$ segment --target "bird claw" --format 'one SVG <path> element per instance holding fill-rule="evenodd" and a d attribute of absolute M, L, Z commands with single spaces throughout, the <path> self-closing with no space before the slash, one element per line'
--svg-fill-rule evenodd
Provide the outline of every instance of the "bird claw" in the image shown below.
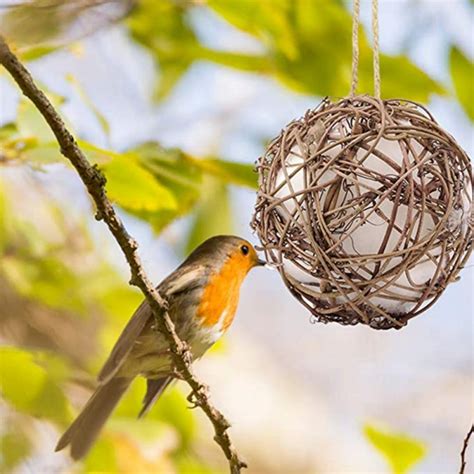
<path fill-rule="evenodd" d="M 200 402 L 197 399 L 196 395 L 194 391 L 192 391 L 187 397 L 187 401 L 192 405 L 187 408 L 191 409 L 194 409 L 200 406 Z M 206 385 L 202 384 L 199 389 L 199 395 L 205 397 L 207 397 L 209 393 L 209 387 Z"/>
<path fill-rule="evenodd" d="M 199 405 L 196 400 L 194 392 L 192 392 L 186 397 L 187 401 L 191 404 L 188 407 L 188 409 L 194 409 L 199 407 Z"/>
<path fill-rule="evenodd" d="M 169 375 L 176 379 L 181 381 L 185 380 L 185 379 L 183 375 L 178 369 L 174 368 Z"/>

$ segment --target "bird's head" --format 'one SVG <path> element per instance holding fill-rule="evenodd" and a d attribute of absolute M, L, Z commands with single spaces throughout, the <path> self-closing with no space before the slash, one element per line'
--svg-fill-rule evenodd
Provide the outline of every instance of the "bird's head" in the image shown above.
<path fill-rule="evenodd" d="M 258 257 L 257 253 L 253 245 L 246 240 L 236 236 L 224 235 L 218 235 L 210 238 L 195 249 L 190 255 L 187 260 L 188 263 L 200 262 L 208 264 L 218 270 L 225 266 L 230 266 L 239 274 L 246 274 L 254 267 L 263 266 L 267 263 Z"/>

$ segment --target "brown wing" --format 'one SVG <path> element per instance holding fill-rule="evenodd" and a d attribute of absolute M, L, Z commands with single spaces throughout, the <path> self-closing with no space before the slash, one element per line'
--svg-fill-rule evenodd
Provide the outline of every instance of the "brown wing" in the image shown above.
<path fill-rule="evenodd" d="M 99 383 L 105 383 L 111 379 L 117 372 L 130 352 L 136 340 L 144 329 L 152 314 L 146 299 L 138 308 L 122 332 L 113 349 L 98 376 Z M 168 299 L 185 291 L 190 291 L 203 284 L 204 279 L 206 279 L 209 271 L 205 266 L 189 264 L 183 265 L 165 279 L 157 288 L 160 293 Z M 171 314 L 172 319 L 178 315 Z"/>
<path fill-rule="evenodd" d="M 127 324 L 113 348 L 111 353 L 100 372 L 98 376 L 98 382 L 105 383 L 113 377 L 122 364 L 125 358 L 129 353 L 133 346 L 134 342 L 141 333 L 152 314 L 147 300 L 143 301 Z"/>

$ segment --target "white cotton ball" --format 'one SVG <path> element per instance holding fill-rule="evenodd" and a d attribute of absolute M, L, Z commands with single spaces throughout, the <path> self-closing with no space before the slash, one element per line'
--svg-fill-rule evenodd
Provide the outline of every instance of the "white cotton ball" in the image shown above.
<path fill-rule="evenodd" d="M 357 177 L 359 193 L 378 192 L 381 186 L 380 177 L 400 178 L 400 169 L 411 166 L 416 156 L 420 156 L 423 146 L 415 139 L 408 140 L 408 149 L 402 149 L 399 141 L 383 137 L 378 142 L 373 153 L 367 155 L 367 150 L 359 148 L 354 159 L 375 174 Z M 434 248 L 429 254 L 434 261 L 429 258 L 424 258 L 410 269 L 396 277 L 387 278 L 388 286 L 370 298 L 371 303 L 393 314 L 409 312 L 415 307 L 424 290 L 435 274 L 441 249 Z M 277 207 L 278 213 L 286 220 L 294 219 L 295 224 L 306 222 L 299 212 L 306 212 L 303 191 L 313 184 L 305 165 L 305 160 L 315 159 L 311 155 L 311 151 L 304 153 L 298 145 L 294 145 L 285 160 L 285 169 L 280 169 L 277 175 L 275 187 L 275 197 L 283 200 Z M 402 250 L 406 242 L 399 242 L 401 234 L 393 229 L 384 248 L 380 251 L 388 226 L 387 221 L 373 212 L 366 223 L 359 225 L 361 217 L 370 213 L 370 206 L 345 230 L 352 235 L 342 243 L 342 249 L 346 254 L 354 256 L 368 256 L 364 277 L 370 279 L 370 273 L 375 267 L 369 256 Z M 284 259 L 285 272 L 292 278 L 308 286 L 311 291 L 319 290 L 321 281 L 311 274 L 315 269 L 303 270 L 288 260 Z M 460 225 L 467 226 L 471 196 L 466 196 L 462 205 L 449 216 L 448 225 L 456 229 Z M 406 228 L 415 210 L 410 210 L 408 205 L 399 203 L 394 223 L 395 227 L 402 230 Z M 317 183 L 322 189 L 320 200 L 324 202 L 325 194 L 338 176 L 330 167 L 319 176 Z M 417 240 L 427 238 L 436 226 L 432 218 L 427 212 L 418 233 Z M 383 199 L 380 205 L 380 211 L 390 219 L 394 210 L 395 203 L 389 199 Z M 383 262 L 383 272 L 391 271 L 402 262 L 402 257 L 394 257 Z M 329 160 L 338 156 L 342 149 L 341 145 L 335 145 L 322 154 Z M 343 127 L 330 133 L 329 138 L 337 142 L 343 137 Z M 355 297 L 355 292 L 334 298 L 337 303 L 345 303 L 348 297 Z M 409 177 L 421 186 L 417 172 L 413 171 Z M 344 193 L 339 193 L 336 205 L 343 205 Z M 312 167 L 313 177 L 319 166 L 313 162 L 307 165 Z M 332 239 L 337 240 L 343 236 L 334 234 Z M 429 153 L 424 153 L 423 159 L 430 159 Z M 382 283 L 372 289 L 374 291 L 384 285 Z M 375 140 L 366 144 L 371 147 Z M 412 301 L 403 301 L 407 297 Z M 420 287 L 413 288 L 414 283 Z M 295 197 L 289 196 L 296 193 Z"/>

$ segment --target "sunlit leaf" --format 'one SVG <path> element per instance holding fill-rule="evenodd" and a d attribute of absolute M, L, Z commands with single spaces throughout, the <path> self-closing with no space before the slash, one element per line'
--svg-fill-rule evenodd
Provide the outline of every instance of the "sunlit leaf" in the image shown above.
<path fill-rule="evenodd" d="M 8 123 L 7 123 L 0 127 L 0 142 L 5 140 L 10 139 L 17 133 L 18 133 L 18 129 L 16 123 L 12 122 Z"/>
<path fill-rule="evenodd" d="M 105 135 L 108 136 L 110 133 L 110 127 L 107 120 L 98 108 L 90 98 L 85 90 L 80 83 L 72 74 L 67 74 L 66 79 L 74 88 L 83 102 L 92 112 L 96 118 Z"/>
<path fill-rule="evenodd" d="M 136 161 L 131 158 L 117 156 L 103 167 L 107 180 L 106 190 L 111 199 L 119 203 L 123 208 L 133 211 L 156 211 L 162 209 L 174 211 L 177 207 L 177 202 L 173 194 L 164 186 L 157 181 L 151 173 L 139 165 Z"/>
<path fill-rule="evenodd" d="M 146 143 L 130 151 L 139 156 L 141 164 L 160 181 L 174 196 L 177 204 L 177 208 L 171 211 L 164 210 L 152 213 L 141 213 L 141 217 L 151 224 L 155 231 L 159 232 L 171 222 L 175 219 L 188 213 L 200 198 L 202 175 L 202 171 L 185 155 L 177 150 L 166 150 L 156 143 Z"/>
<path fill-rule="evenodd" d="M 152 422 L 160 422 L 171 426 L 179 433 L 180 441 L 180 446 L 187 446 L 192 440 L 196 432 L 196 423 L 193 412 L 188 409 L 188 404 L 182 392 L 174 386 L 169 386 L 156 403 L 156 404 L 147 414 L 145 420 Z M 114 415 L 114 426 L 119 427 L 121 420 L 129 419 L 135 422 L 138 414 L 142 406 L 142 400 L 146 391 L 146 386 L 144 378 L 135 380 L 119 405 Z M 156 430 L 157 435 L 161 433 L 161 429 L 156 429 L 152 423 L 149 426 L 143 427 L 144 431 L 141 435 L 142 436 L 151 430 Z M 143 428 L 136 427 L 137 431 Z"/>
<path fill-rule="evenodd" d="M 79 276 L 74 271 L 59 260 L 51 256 L 34 257 L 31 255 L 15 256 L 11 256 L 3 258 L 3 273 L 21 294 L 37 300 L 48 306 L 81 312 L 86 312 L 86 303 L 77 290 L 78 288 L 77 283 Z"/>
<path fill-rule="evenodd" d="M 196 434 L 197 426 L 194 413 L 189 408 L 189 404 L 181 391 L 175 387 L 170 387 L 163 393 L 155 407 L 151 410 L 147 416 L 151 419 L 161 420 L 172 426 L 178 431 L 180 438 L 180 447 L 185 450 L 190 444 Z"/>
<path fill-rule="evenodd" d="M 59 148 L 57 142 L 51 142 L 49 143 L 39 143 L 33 146 L 27 146 L 22 152 L 19 156 L 20 159 L 25 160 L 34 167 L 37 166 L 41 168 L 45 165 L 56 163 L 59 161 L 63 161 L 64 157 L 60 153 Z"/>
<path fill-rule="evenodd" d="M 43 44 L 45 45 L 34 46 L 23 49 L 19 54 L 19 55 L 23 61 L 33 61 L 47 55 L 57 51 L 58 47 L 59 46 Z"/>
<path fill-rule="evenodd" d="M 35 361 L 35 355 L 21 349 L 10 347 L 0 347 L 0 388 L 3 397 L 18 410 L 33 416 L 47 419 L 63 423 L 69 420 L 69 410 L 67 400 L 53 375 Z M 24 387 L 27 380 L 27 389 Z"/>
<path fill-rule="evenodd" d="M 333 1 L 313 2 L 301 0 L 289 1 L 283 0 L 275 1 L 263 0 L 259 2 L 246 1 L 247 7 L 242 7 L 242 2 L 235 0 L 225 1 L 211 0 L 210 7 L 236 27 L 254 35 L 262 41 L 267 48 L 266 63 L 262 56 L 258 58 L 259 63 L 255 65 L 255 72 L 266 73 L 277 78 L 288 87 L 306 93 L 323 96 L 345 96 L 349 91 L 352 50 L 351 31 L 351 14 L 341 3 Z M 381 56 L 382 92 L 385 97 L 401 97 L 426 102 L 432 93 L 444 94 L 444 88 L 404 56 Z M 372 52 L 365 34 L 361 31 L 360 40 L 360 93 L 373 93 Z M 250 70 L 249 64 L 229 61 L 227 65 L 245 70 Z M 214 61 L 222 63 L 217 53 Z M 214 60 L 208 52 L 208 59 Z"/>
<path fill-rule="evenodd" d="M 258 2 L 251 0 L 210 0 L 208 5 L 236 27 L 246 32 L 254 35 L 267 45 L 280 51 L 287 57 L 291 59 L 297 58 L 300 53 L 298 49 L 296 34 L 293 21 L 294 7 L 293 1 L 283 0 L 262 0 Z"/>
<path fill-rule="evenodd" d="M 29 136 L 34 137 L 39 142 L 52 142 L 56 140 L 50 128 L 43 117 L 34 105 L 30 101 L 25 99 L 20 101 L 18 108 L 17 121 L 17 126 L 22 137 Z"/>
<path fill-rule="evenodd" d="M 469 118 L 474 122 L 474 63 L 467 58 L 460 49 L 453 45 L 450 50 L 449 61 L 451 76 L 455 91 L 459 101 Z"/>
<path fill-rule="evenodd" d="M 253 55 L 233 52 L 213 50 L 213 49 L 203 47 L 195 48 L 195 54 L 199 59 L 213 62 L 225 66 L 253 73 L 262 74 L 270 74 L 275 71 L 272 61 L 267 57 L 263 55 Z"/>
<path fill-rule="evenodd" d="M 403 55 L 391 56 L 381 54 L 381 87 L 382 97 L 387 98 L 406 98 L 423 103 L 427 103 L 433 94 L 437 94 L 442 95 L 446 93 L 445 88 L 438 83 L 429 76 L 420 68 L 410 61 L 408 57 Z M 372 58 L 365 63 L 367 67 L 361 66 L 361 83 L 365 90 L 372 91 L 373 83 Z"/>
<path fill-rule="evenodd" d="M 226 470 L 213 468 L 204 464 L 202 460 L 199 460 L 190 456 L 189 453 L 184 452 L 184 453 L 174 457 L 175 464 L 177 469 L 179 473 L 200 474 L 224 474 L 227 472 Z"/>
<path fill-rule="evenodd" d="M 147 0 L 143 0 L 134 8 L 127 22 L 132 37 L 138 42 L 149 49 L 159 64 L 160 74 L 160 81 L 155 95 L 160 99 L 166 97 L 176 83 L 195 59 L 189 52 L 198 44 L 194 33 L 188 24 L 185 16 L 186 12 L 185 8 L 177 2 Z"/>
<path fill-rule="evenodd" d="M 232 232 L 232 223 L 231 206 L 227 186 L 216 180 L 209 178 L 205 185 L 206 193 L 199 205 L 194 216 L 190 232 L 187 240 L 186 251 L 188 253 L 205 240 L 213 235 L 228 234 Z"/>
<path fill-rule="evenodd" d="M 128 435 L 127 432 L 116 433 L 109 431 L 104 433 L 99 441 L 93 448 L 85 460 L 84 473 L 113 472 L 119 474 L 153 474 L 157 473 L 164 474 L 176 474 L 169 460 L 166 452 L 161 451 L 153 456 L 145 456 L 132 436 Z"/>
<path fill-rule="evenodd" d="M 12 468 L 13 468 L 30 454 L 32 446 L 31 447 L 31 442 L 22 430 L 20 430 L 18 426 L 15 426 L 13 430 L 3 434 L 0 438 L 0 470 L 3 472 L 12 472 Z"/>
<path fill-rule="evenodd" d="M 205 172 L 221 179 L 223 182 L 248 187 L 252 189 L 257 189 L 257 175 L 254 165 L 227 161 L 216 159 L 197 159 L 192 161 Z"/>
<path fill-rule="evenodd" d="M 397 433 L 368 424 L 364 425 L 364 434 L 367 439 L 382 455 L 386 459 L 390 466 L 393 474 L 403 474 L 408 473 L 410 469 L 426 456 L 426 447 L 422 442 L 402 433 Z"/>
<path fill-rule="evenodd" d="M 23 160 L 34 166 L 40 166 L 58 161 L 61 157 L 55 137 L 44 119 L 33 104 L 29 100 L 23 99 L 19 101 L 17 117 L 15 124 L 6 124 L 0 130 L 0 151 L 5 160 Z M 63 97 L 48 90 L 47 93 L 48 97 L 55 106 L 59 106 L 64 101 Z"/>
<path fill-rule="evenodd" d="M 102 434 L 92 448 L 85 459 L 83 465 L 83 472 L 89 474 L 89 473 L 110 472 L 117 472 L 118 468 L 118 465 L 114 441 L 112 437 Z"/>

